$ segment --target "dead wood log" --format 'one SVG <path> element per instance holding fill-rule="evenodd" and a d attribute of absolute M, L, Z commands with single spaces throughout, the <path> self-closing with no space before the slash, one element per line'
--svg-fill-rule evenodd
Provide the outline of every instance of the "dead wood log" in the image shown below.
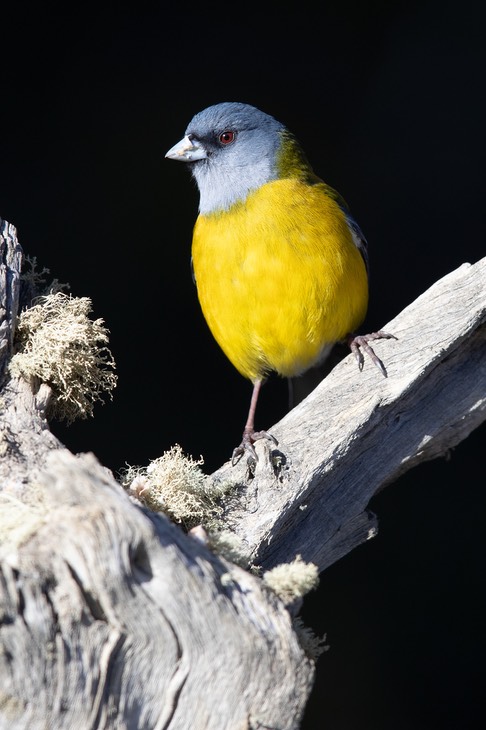
<path fill-rule="evenodd" d="M 1 503 L 0 588 L 2 615 L 0 626 L 0 728 L 194 728 L 297 728 L 313 681 L 314 664 L 301 647 L 287 609 L 258 578 L 215 555 L 168 520 L 135 504 L 92 454 L 72 456 L 50 432 L 45 415 L 51 391 L 49 384 L 10 377 L 7 366 L 12 353 L 18 309 L 23 300 L 19 277 L 22 254 L 13 227 L 3 222 L 0 229 L 0 366 L 1 379 L 0 466 Z M 375 519 L 365 511 L 370 497 L 418 462 L 444 453 L 484 420 L 486 388 L 485 303 L 486 262 L 465 265 L 440 281 L 385 327 L 400 339 L 377 345 L 390 373 L 386 381 L 368 365 L 360 375 L 351 359 L 342 362 L 310 397 L 272 429 L 281 445 L 270 454 L 264 443 L 257 444 L 260 460 L 251 475 L 245 462 L 232 470 L 227 464 L 213 478 L 230 481 L 235 485 L 221 524 L 236 533 L 256 562 L 266 568 L 291 559 L 298 553 L 323 569 L 376 531 Z"/>

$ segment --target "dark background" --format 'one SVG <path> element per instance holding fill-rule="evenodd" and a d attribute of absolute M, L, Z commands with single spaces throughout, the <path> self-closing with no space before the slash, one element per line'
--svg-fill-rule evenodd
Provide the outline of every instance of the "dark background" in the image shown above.
<path fill-rule="evenodd" d="M 299 3 L 286 12 L 280 3 L 240 6 L 179 4 L 180 12 L 153 1 L 99 7 L 17 3 L 2 11 L 1 57 L 0 216 L 15 224 L 24 250 L 61 281 L 70 283 L 73 295 L 92 297 L 95 317 L 103 317 L 109 329 L 120 381 L 112 402 L 95 408 L 95 418 L 70 426 L 54 425 L 53 430 L 74 451 L 92 451 L 115 472 L 127 464 L 145 464 L 178 442 L 193 457 L 203 454 L 208 472 L 225 462 L 241 435 L 251 389 L 216 348 L 200 312 L 189 269 L 191 233 L 197 210 L 197 193 L 185 167 L 163 159 L 165 151 L 180 139 L 193 114 L 212 103 L 231 100 L 252 103 L 283 121 L 300 139 L 317 172 L 344 195 L 369 240 L 372 272 L 370 308 L 363 332 L 382 326 L 435 281 L 464 262 L 475 262 L 485 254 L 485 32 L 480 3 L 371 1 L 323 5 Z M 380 518 L 380 536 L 324 572 L 319 591 L 306 599 L 303 616 L 318 633 L 326 632 L 331 649 L 322 657 L 303 728 L 382 730 L 479 727 L 484 706 L 485 603 L 484 554 L 485 480 L 482 453 L 486 431 L 482 427 L 445 459 L 420 466 L 374 499 L 371 506 Z M 286 383 L 274 377 L 264 388 L 256 424 L 267 428 L 286 412 Z"/>

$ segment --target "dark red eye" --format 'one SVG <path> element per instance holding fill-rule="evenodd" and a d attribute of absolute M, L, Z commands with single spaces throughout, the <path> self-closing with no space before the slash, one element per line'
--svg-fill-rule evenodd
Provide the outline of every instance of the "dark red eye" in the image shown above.
<path fill-rule="evenodd" d="M 234 141 L 235 137 L 235 132 L 231 130 L 226 130 L 219 135 L 219 140 L 222 145 L 226 145 L 230 144 Z"/>

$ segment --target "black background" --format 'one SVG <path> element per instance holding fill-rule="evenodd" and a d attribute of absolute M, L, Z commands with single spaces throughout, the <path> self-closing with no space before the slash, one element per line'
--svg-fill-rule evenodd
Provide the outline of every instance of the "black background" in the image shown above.
<path fill-rule="evenodd" d="M 247 6 L 186 6 L 169 10 L 160 1 L 98 7 L 17 3 L 1 14 L 0 216 L 15 224 L 24 250 L 70 287 L 74 295 L 92 297 L 95 316 L 105 319 L 120 380 L 112 402 L 95 408 L 95 418 L 66 427 L 54 424 L 53 430 L 72 451 L 92 451 L 115 472 L 127 464 L 146 464 L 176 443 L 195 457 L 204 456 L 207 472 L 225 462 L 241 435 L 251 389 L 216 348 L 200 312 L 189 269 L 190 241 L 199 198 L 185 166 L 164 160 L 164 152 L 180 139 L 193 114 L 211 104 L 226 100 L 250 102 L 284 122 L 300 139 L 317 173 L 343 194 L 369 240 L 372 272 L 370 308 L 363 332 L 382 326 L 435 281 L 464 262 L 475 262 L 485 254 L 485 34 L 480 2 L 384 2 L 368 0 L 319 6 L 302 2 L 284 12 L 281 2 Z M 319 591 L 306 598 L 303 616 L 318 633 L 327 632 L 330 649 L 322 658 L 302 728 L 379 730 L 480 727 L 484 703 L 485 602 L 484 555 L 485 480 L 481 449 L 486 431 L 484 426 L 453 451 L 450 458 L 421 466 L 384 491 L 370 505 L 380 518 L 380 536 L 324 572 Z M 286 412 L 286 383 L 273 377 L 262 393 L 257 426 L 269 427 Z"/>

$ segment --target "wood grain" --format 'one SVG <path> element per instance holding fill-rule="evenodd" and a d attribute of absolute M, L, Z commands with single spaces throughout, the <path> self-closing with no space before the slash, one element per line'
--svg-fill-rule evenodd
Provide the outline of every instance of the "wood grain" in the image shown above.
<path fill-rule="evenodd" d="M 383 328 L 399 339 L 374 342 L 376 354 L 386 363 L 388 378 L 384 378 L 368 359 L 361 374 L 352 355 L 341 362 L 307 398 L 269 431 L 280 441 L 278 449 L 270 449 L 268 441 L 257 441 L 256 448 L 260 456 L 253 478 L 248 479 L 248 466 L 242 462 L 233 469 L 228 463 L 215 473 L 214 479 L 239 479 L 239 498 L 228 505 L 225 518 L 228 526 L 241 538 L 257 564 L 267 569 L 297 553 L 323 570 L 361 542 L 376 534 L 376 518 L 365 511 L 371 497 L 419 462 L 445 455 L 486 419 L 486 258 L 473 265 L 465 264 L 436 283 Z M 272 469 L 271 460 L 279 465 Z"/>
<path fill-rule="evenodd" d="M 248 730 L 252 728 L 298 729 L 314 675 L 314 661 L 303 651 L 288 611 L 260 579 L 215 555 L 164 517 L 150 512 L 131 499 L 92 454 L 73 455 L 51 434 L 45 415 L 51 392 L 49 384 L 9 378 L 7 366 L 12 353 L 18 307 L 28 305 L 28 292 L 20 284 L 21 251 L 12 225 L 0 221 L 0 603 L 0 727 L 17 730 L 111 728 Z M 233 530 L 259 565 L 266 569 L 300 554 L 322 570 L 376 532 L 378 520 L 366 510 L 371 496 L 418 463 L 444 454 L 486 419 L 486 261 L 465 265 L 440 280 L 384 328 L 399 339 L 376 343 L 376 351 L 386 363 L 389 376 L 386 380 L 368 362 L 360 374 L 353 359 L 345 359 L 306 400 L 271 429 L 280 444 L 272 453 L 265 441 L 257 444 L 259 460 L 253 474 L 244 461 L 234 468 L 226 464 L 212 478 L 231 481 L 234 486 L 221 527 Z"/>

